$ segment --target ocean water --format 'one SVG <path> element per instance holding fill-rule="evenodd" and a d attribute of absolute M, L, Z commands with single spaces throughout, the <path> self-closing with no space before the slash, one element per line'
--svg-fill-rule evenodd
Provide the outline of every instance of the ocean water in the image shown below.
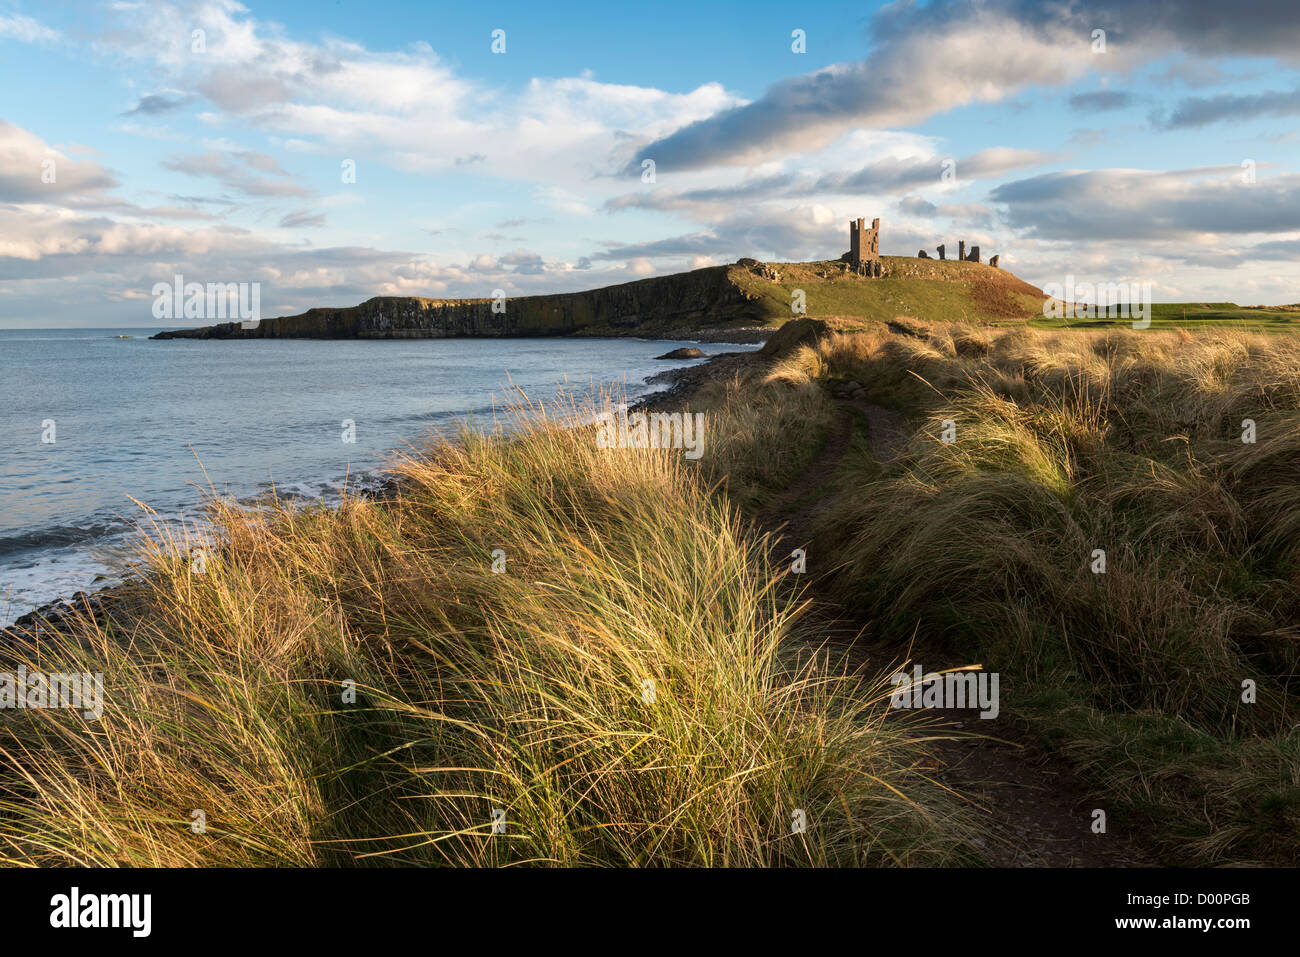
<path fill-rule="evenodd" d="M 253 341 L 148 341 L 154 329 L 85 329 L 77 330 L 0 330 L 0 626 L 58 597 L 96 588 L 115 578 L 121 549 L 145 515 L 132 499 L 150 506 L 165 523 L 196 523 L 204 490 L 248 500 L 272 488 L 285 495 L 311 500 L 368 482 L 388 452 L 416 444 L 430 431 L 453 434 L 466 418 L 488 426 L 517 385 L 535 399 L 548 399 L 563 388 L 618 387 L 630 399 L 649 391 L 647 376 L 688 363 L 657 361 L 653 357 L 683 345 L 698 345 L 708 354 L 756 347 L 626 339 L 478 339 L 366 341 L 257 340 Z M 354 422 L 355 442 L 344 442 L 344 419 Z"/>

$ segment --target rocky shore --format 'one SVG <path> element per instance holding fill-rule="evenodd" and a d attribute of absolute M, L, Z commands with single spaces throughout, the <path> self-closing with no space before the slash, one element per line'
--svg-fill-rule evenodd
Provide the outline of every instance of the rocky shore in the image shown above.
<path fill-rule="evenodd" d="M 755 365 L 757 361 L 758 351 L 718 353 L 705 362 L 684 368 L 669 369 L 648 378 L 646 382 L 663 388 L 643 396 L 630 406 L 631 410 L 659 409 L 666 411 L 676 410 L 707 382 L 725 380 Z"/>
<path fill-rule="evenodd" d="M 133 592 L 139 581 L 128 580 L 93 591 L 78 591 L 71 598 L 57 599 L 18 618 L 9 626 L 0 628 L 0 644 L 29 644 L 63 630 L 64 623 L 78 617 L 94 619 L 102 624 L 115 616 L 122 616 L 122 620 L 127 620 Z"/>

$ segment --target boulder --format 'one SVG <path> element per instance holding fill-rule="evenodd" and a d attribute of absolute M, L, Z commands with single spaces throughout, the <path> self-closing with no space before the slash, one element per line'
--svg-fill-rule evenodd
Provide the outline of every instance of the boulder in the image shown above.
<path fill-rule="evenodd" d="M 692 347 L 683 347 L 671 351 L 667 353 L 654 358 L 661 360 L 681 360 L 702 358 L 706 356 L 704 352 L 698 348 Z"/>
<path fill-rule="evenodd" d="M 807 317 L 800 317 L 786 322 L 771 336 L 760 351 L 760 356 L 777 357 L 786 355 L 803 345 L 812 345 L 830 333 L 829 327 L 824 321 Z"/>

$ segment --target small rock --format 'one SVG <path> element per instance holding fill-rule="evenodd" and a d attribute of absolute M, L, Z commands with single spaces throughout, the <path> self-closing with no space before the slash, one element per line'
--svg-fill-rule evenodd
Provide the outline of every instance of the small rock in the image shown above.
<path fill-rule="evenodd" d="M 706 354 L 700 349 L 693 347 L 682 347 L 660 356 L 654 358 L 661 360 L 679 360 L 703 358 Z"/>

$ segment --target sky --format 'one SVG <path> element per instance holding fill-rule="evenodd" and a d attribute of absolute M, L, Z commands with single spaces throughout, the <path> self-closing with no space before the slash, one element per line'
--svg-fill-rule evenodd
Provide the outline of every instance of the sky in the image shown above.
<path fill-rule="evenodd" d="M 1155 301 L 1300 303 L 1300 4 L 1296 0 L 1032 2 L 1013 0 L 858 3 L 447 3 L 332 0 L 312 2 L 0 2 L 0 328 L 154 326 L 155 283 L 259 282 L 263 316 L 358 303 L 372 296 L 482 297 L 572 291 L 754 257 L 778 262 L 836 258 L 848 248 L 848 220 L 881 218 L 881 253 L 909 256 L 963 239 L 1031 283 L 1150 283 Z"/>

